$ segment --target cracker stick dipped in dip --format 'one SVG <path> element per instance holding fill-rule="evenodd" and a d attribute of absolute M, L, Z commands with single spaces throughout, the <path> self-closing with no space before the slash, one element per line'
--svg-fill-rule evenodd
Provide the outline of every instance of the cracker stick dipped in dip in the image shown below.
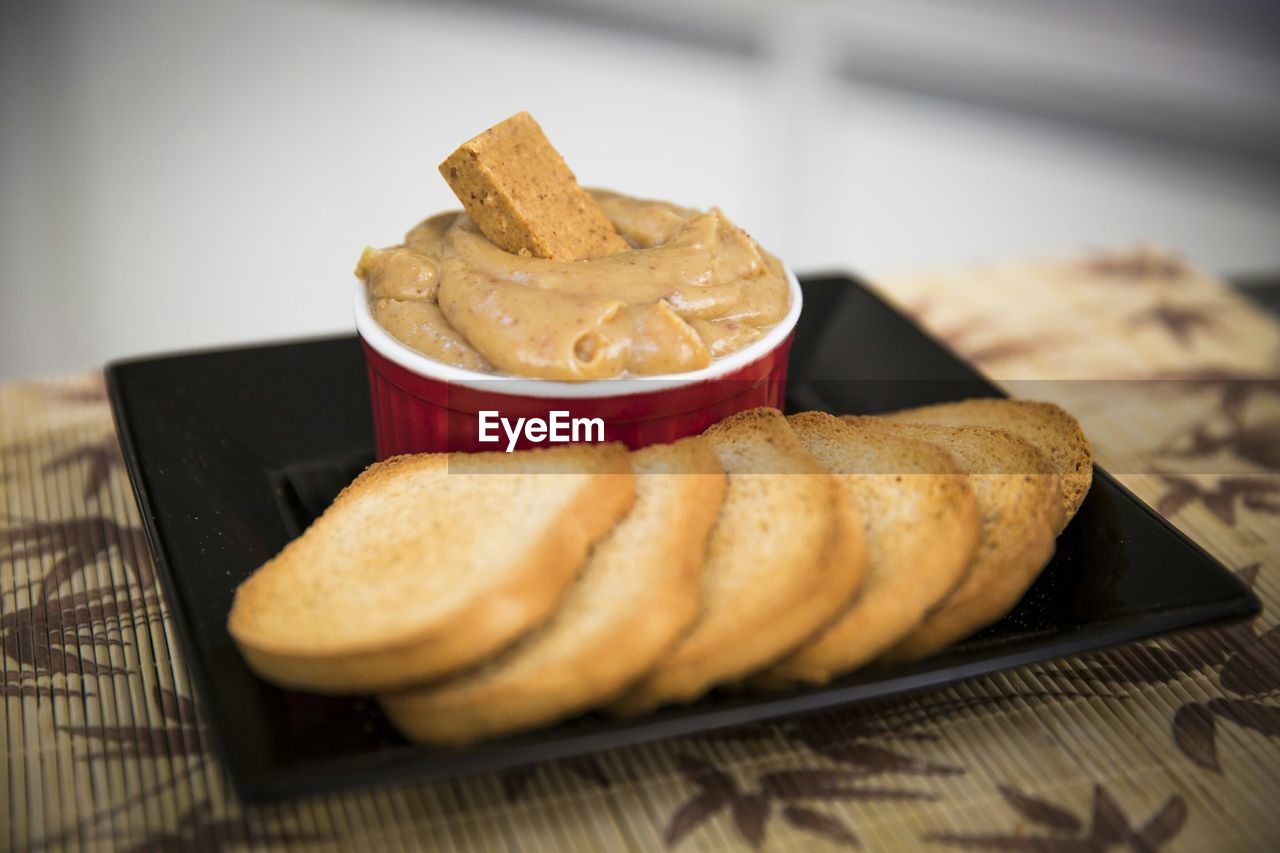
<path fill-rule="evenodd" d="M 522 112 L 465 144 L 440 167 L 467 210 L 434 215 L 409 231 L 402 246 L 365 250 L 355 271 L 366 283 L 374 318 L 395 338 L 437 360 L 462 368 L 557 380 L 583 380 L 687 372 L 753 342 L 788 313 L 788 283 L 782 264 L 716 209 L 700 212 L 665 202 L 643 200 L 605 191 L 583 191 L 531 117 Z"/>

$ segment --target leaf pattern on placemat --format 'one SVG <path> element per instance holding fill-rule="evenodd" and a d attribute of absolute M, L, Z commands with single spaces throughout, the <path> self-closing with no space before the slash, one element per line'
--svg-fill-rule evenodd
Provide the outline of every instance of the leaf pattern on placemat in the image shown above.
<path fill-rule="evenodd" d="M 1204 704 L 1193 702 L 1181 705 L 1175 712 L 1172 722 L 1172 733 L 1175 744 L 1184 755 L 1199 766 L 1210 770 L 1221 771 L 1217 750 L 1215 718 L 1212 713 Z"/>
<path fill-rule="evenodd" d="M 833 842 L 852 847 L 860 846 L 858 836 L 838 818 L 803 806 L 789 804 L 783 808 L 782 813 L 785 820 L 795 828 L 809 832 Z"/>
<path fill-rule="evenodd" d="M 154 689 L 154 693 L 163 715 L 170 722 L 185 725 L 197 720 L 198 708 L 195 702 L 188 698 L 157 684 Z"/>
<path fill-rule="evenodd" d="M 94 759 L 128 759 L 182 757 L 202 757 L 207 750 L 202 738 L 203 725 L 198 719 L 197 707 L 190 699 L 155 683 L 152 693 L 161 712 L 162 720 L 145 727 L 81 724 L 67 724 L 55 726 L 57 730 L 69 736 L 84 739 L 92 745 L 87 754 Z"/>
<path fill-rule="evenodd" d="M 907 312 L 930 330 L 932 334 L 965 359 L 975 365 L 989 367 L 1003 362 L 1047 352 L 1070 343 L 1074 340 L 1074 336 L 1063 333 L 1049 333 L 1036 335 L 1012 336 L 997 333 L 988 318 L 975 316 L 945 325 L 932 317 L 933 302 L 925 301 L 907 307 Z"/>
<path fill-rule="evenodd" d="M 919 729 L 917 720 L 909 719 L 890 725 L 876 720 L 873 712 L 856 712 L 832 722 L 834 728 L 815 729 L 807 719 L 782 724 L 785 737 L 836 763 L 854 768 L 867 774 L 893 773 L 924 776 L 949 776 L 964 773 L 961 768 L 926 759 L 889 744 L 895 741 L 935 742 L 939 737 L 934 733 Z"/>
<path fill-rule="evenodd" d="M 6 679 L 0 683 L 0 699 L 12 697 L 17 698 L 24 698 L 28 697 L 40 700 L 56 698 L 70 698 L 85 695 L 86 691 L 58 686 L 48 682 L 41 682 L 32 674 L 23 673 L 18 675 L 6 674 Z"/>
<path fill-rule="evenodd" d="M 575 758 L 563 759 L 554 763 L 588 784 L 604 789 L 611 787 L 611 782 L 599 759 L 592 754 Z M 521 799 L 528 791 L 540 768 L 548 765 L 530 765 L 502 771 L 500 775 L 504 796 L 507 802 L 515 802 Z"/>
<path fill-rule="evenodd" d="M 96 661 L 88 654 L 109 651 L 110 647 L 123 647 L 124 641 L 116 635 L 121 624 L 141 618 L 135 610 L 121 611 L 106 591 L 98 590 L 96 598 L 87 592 L 68 597 L 73 605 L 84 600 L 84 606 L 60 607 L 57 601 L 40 601 L 35 605 L 0 614 L 0 648 L 6 656 L 37 676 L 60 674 L 106 675 L 127 672 L 124 668 Z"/>
<path fill-rule="evenodd" d="M 45 464 L 44 470 L 47 474 L 85 464 L 89 468 L 82 490 L 85 501 L 90 500 L 97 496 L 108 483 L 113 474 L 124 469 L 124 461 L 116 436 L 112 432 L 96 443 L 81 445 L 57 457 Z"/>
<path fill-rule="evenodd" d="M 1166 683 L 1205 670 L 1219 667 L 1251 647 L 1257 641 L 1257 634 L 1251 624 L 1239 624 L 1217 629 L 1197 631 L 1189 635 L 1086 656 L 1058 665 L 1056 671 L 1075 681 L 1106 684 L 1127 687 Z"/>
<path fill-rule="evenodd" d="M 53 565 L 40 579 L 41 594 L 50 595 L 63 583 L 113 553 L 132 571 L 144 590 L 154 585 L 154 574 L 146 551 L 141 528 L 123 523 L 102 515 L 92 515 L 74 519 L 51 521 L 10 519 L 0 531 L 0 560 L 38 562 L 42 556 L 55 555 Z M 134 547 L 123 547 L 128 542 Z"/>
<path fill-rule="evenodd" d="M 1217 330 L 1216 306 L 1160 304 L 1139 311 L 1129 316 L 1128 323 L 1131 327 L 1155 326 L 1160 328 L 1173 338 L 1181 347 L 1189 348 L 1193 345 L 1197 335 Z"/>
<path fill-rule="evenodd" d="M 1091 813 L 1087 820 L 1061 805 L 1002 784 L 998 789 L 1008 806 L 1034 828 L 1029 832 L 1018 830 L 1006 833 L 975 834 L 935 833 L 926 836 L 926 840 L 945 845 L 978 850 L 1027 851 L 1031 853 L 1050 851 L 1104 851 L 1121 844 L 1138 851 L 1156 851 L 1175 839 L 1185 824 L 1187 813 L 1185 801 L 1178 795 L 1171 796 L 1141 824 L 1134 826 L 1110 792 L 1102 785 L 1095 785 Z"/>
<path fill-rule="evenodd" d="M 1188 433 L 1189 445 L 1184 451 L 1167 451 L 1166 456 L 1203 457 L 1224 452 L 1244 461 L 1258 466 L 1269 472 L 1280 472 L 1280 419 L 1272 419 L 1250 424 L 1234 424 L 1224 431 L 1215 435 L 1205 428 L 1197 428 Z"/>
<path fill-rule="evenodd" d="M 103 374 L 94 374 L 89 382 L 69 386 L 62 384 L 51 385 L 44 390 L 44 394 L 50 399 L 56 402 L 102 406 L 107 402 L 108 397 Z"/>
<path fill-rule="evenodd" d="M 1164 383 L 1178 393 L 1194 392 L 1201 387 L 1212 389 L 1218 396 L 1216 404 L 1191 424 L 1193 430 L 1205 424 L 1213 417 L 1221 417 L 1230 423 L 1243 424 L 1246 410 L 1250 403 L 1263 398 L 1280 399 L 1280 362 L 1272 370 L 1264 372 L 1222 368 L 1218 367 L 1155 371 L 1148 375 L 1150 379 Z M 1163 454 L 1170 452 L 1171 448 L 1166 444 L 1156 450 Z"/>
<path fill-rule="evenodd" d="M 1172 253 L 1150 248 L 1141 247 L 1128 250 L 1099 253 L 1091 256 L 1078 263 L 1081 269 L 1092 276 L 1124 284 L 1145 283 L 1154 281 L 1162 283 L 1175 282 L 1190 275 L 1191 271 L 1180 257 Z"/>
<path fill-rule="evenodd" d="M 1227 661 L 1220 673 L 1220 683 L 1225 690 L 1244 696 L 1256 696 L 1280 689 L 1280 667 L 1277 663 L 1280 658 L 1280 627 L 1276 627 L 1261 635 L 1254 641 L 1243 647 Z"/>
<path fill-rule="evenodd" d="M 1058 672 L 1075 681 L 1102 682 L 1122 686 L 1161 684 L 1204 671 L 1215 674 L 1222 689 L 1243 699 L 1226 697 L 1205 702 L 1186 702 L 1176 707 L 1171 720 L 1171 739 L 1184 756 L 1205 769 L 1221 772 L 1216 740 L 1219 718 L 1275 738 L 1280 738 L 1280 706 L 1250 700 L 1280 692 L 1280 626 L 1260 633 L 1253 622 L 1204 631 L 1155 643 L 1088 656 L 1058 667 Z M 1261 564 L 1251 564 L 1236 572 L 1238 577 L 1252 588 Z"/>
<path fill-rule="evenodd" d="M 730 804 L 739 795 L 737 786 L 727 774 L 694 757 L 682 754 L 676 758 L 677 767 L 686 781 L 696 787 L 697 793 L 683 803 L 671 817 L 664 838 L 668 846 L 674 846 L 702 823 L 715 815 Z"/>
<path fill-rule="evenodd" d="M 1280 471 L 1280 376 L 1280 363 L 1267 373 L 1210 369 L 1186 372 L 1166 371 L 1153 375 L 1157 389 L 1167 386 L 1197 400 L 1206 389 L 1217 398 L 1194 418 L 1180 425 L 1175 433 L 1161 442 L 1149 453 L 1157 473 L 1164 474 L 1161 465 L 1182 460 L 1198 460 L 1205 471 L 1218 471 L 1216 460 L 1225 455 L 1258 470 L 1255 476 L 1239 476 L 1230 487 L 1249 488 L 1251 484 L 1275 479 L 1268 476 Z M 1185 494 L 1195 495 L 1197 488 L 1195 483 L 1175 483 L 1172 477 L 1169 484 Z"/>
<path fill-rule="evenodd" d="M 193 849 L 253 849 L 274 848 L 289 844 L 303 844 L 330 840 L 325 834 L 296 828 L 248 827 L 242 815 L 219 815 L 210 801 L 201 801 L 193 804 L 178 820 L 179 830 L 154 834 L 138 843 L 121 848 L 132 853 L 186 853 Z"/>
<path fill-rule="evenodd" d="M 114 726 L 68 725 L 56 727 L 58 731 L 74 737 L 82 737 L 95 744 L 88 754 L 91 758 L 150 758 L 170 756 L 198 756 L 204 752 L 198 729 L 194 727 L 150 727 L 143 729 L 133 726 Z"/>
<path fill-rule="evenodd" d="M 41 557 L 54 555 L 53 564 L 38 581 L 35 603 L 0 613 L 0 650 L 24 669 L 39 675 L 67 674 L 106 675 L 124 673 L 122 668 L 93 659 L 99 653 L 110 659 L 110 647 L 123 647 L 125 642 L 120 633 L 123 627 L 134 627 L 138 622 L 159 619 L 161 611 L 149 558 L 137 543 L 129 549 L 122 544 L 142 538 L 140 529 L 100 516 L 56 522 L 25 521 L 0 529 L 0 560 L 37 562 Z M 62 586 L 78 577 L 84 583 L 86 570 L 112 554 L 135 575 L 144 592 L 122 604 L 116 589 L 91 585 L 84 591 L 60 592 Z"/>
<path fill-rule="evenodd" d="M 1167 516 L 1175 515 L 1191 504 L 1200 504 L 1210 511 L 1225 525 L 1236 526 L 1238 510 L 1245 509 L 1262 514 L 1280 517 L 1280 479 L 1259 476 L 1222 478 L 1215 486 L 1203 486 L 1191 478 L 1160 472 L 1156 475 L 1168 486 L 1167 490 L 1157 501 L 1157 510 Z"/>
<path fill-rule="evenodd" d="M 680 804 L 667 823 L 664 839 L 668 847 L 674 847 L 705 823 L 728 810 L 733 829 L 740 840 L 757 849 L 764 843 L 771 818 L 778 816 L 795 828 L 850 845 L 857 845 L 857 834 L 838 815 L 814 810 L 817 804 L 855 801 L 874 802 L 932 801 L 937 797 L 931 792 L 866 784 L 866 772 L 810 768 L 759 773 L 752 787 L 742 788 L 730 774 L 700 758 L 683 753 L 676 757 L 676 766 L 683 779 L 695 788 L 694 793 Z"/>

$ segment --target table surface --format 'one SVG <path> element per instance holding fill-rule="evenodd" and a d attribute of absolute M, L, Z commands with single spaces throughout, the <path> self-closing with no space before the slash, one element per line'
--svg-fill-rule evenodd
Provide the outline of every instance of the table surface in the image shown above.
<path fill-rule="evenodd" d="M 260 847 L 287 844 L 326 849 L 435 847 L 545 849 L 908 848 L 1032 850 L 1105 848 L 1264 849 L 1280 830 L 1280 545 L 1280 323 L 1253 303 L 1164 253 L 1144 249 L 926 273 L 877 282 L 887 295 L 1017 396 L 1054 399 L 1082 418 L 1101 463 L 1250 584 L 1265 607 L 1250 623 L 1185 633 L 1081 658 L 1048 662 L 880 704 L 463 779 L 364 790 L 251 807 L 238 802 L 210 745 L 145 544 L 98 373 L 0 385 L 0 729 L 0 842 L 10 847 Z"/>

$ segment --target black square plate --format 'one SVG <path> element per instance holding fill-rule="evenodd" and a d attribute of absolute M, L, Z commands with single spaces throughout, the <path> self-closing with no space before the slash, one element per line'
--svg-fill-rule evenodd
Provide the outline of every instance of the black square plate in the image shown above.
<path fill-rule="evenodd" d="M 554 727 L 467 748 L 433 748 L 409 745 L 385 722 L 372 700 L 325 697 L 279 690 L 249 672 L 226 632 L 225 623 L 235 586 L 306 526 L 374 455 L 363 359 L 356 338 L 347 337 L 183 355 L 114 364 L 107 371 L 112 407 L 148 539 L 185 645 L 187 663 L 223 758 L 243 797 L 265 799 L 333 788 L 477 772 L 836 706 L 927 688 L 1017 665 L 1121 643 L 1212 620 L 1246 616 L 1259 608 L 1255 597 L 1225 569 L 1099 469 L 1084 507 L 1058 541 L 1056 556 L 1014 613 L 940 657 L 897 671 L 854 675 L 824 688 L 769 698 L 714 694 L 695 704 L 624 722 L 588 715 Z M 858 282 L 833 276 L 804 281 L 805 306 L 792 351 L 788 399 L 793 409 L 869 412 L 966 396 L 999 394 L 996 389 Z"/>

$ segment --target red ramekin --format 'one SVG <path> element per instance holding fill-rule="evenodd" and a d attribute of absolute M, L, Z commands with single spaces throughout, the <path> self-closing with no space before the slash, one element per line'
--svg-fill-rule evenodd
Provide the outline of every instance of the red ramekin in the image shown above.
<path fill-rule="evenodd" d="M 657 376 L 570 382 L 492 375 L 446 365 L 415 351 L 389 335 L 372 317 L 363 284 L 358 282 L 355 303 L 356 324 L 366 358 L 370 386 L 377 459 L 415 452 L 506 450 L 509 442 L 499 427 L 499 442 L 485 444 L 479 440 L 479 412 L 495 411 L 508 420 L 536 417 L 549 420 L 552 411 L 567 412 L 569 418 L 602 418 L 605 441 L 621 441 L 633 449 L 701 433 L 712 424 L 737 412 L 760 406 L 782 407 L 790 344 L 803 302 L 796 276 L 787 271 L 791 303 L 787 316 L 756 342 L 697 371 Z M 532 442 L 522 436 L 515 448 L 548 446 L 548 442 Z"/>

